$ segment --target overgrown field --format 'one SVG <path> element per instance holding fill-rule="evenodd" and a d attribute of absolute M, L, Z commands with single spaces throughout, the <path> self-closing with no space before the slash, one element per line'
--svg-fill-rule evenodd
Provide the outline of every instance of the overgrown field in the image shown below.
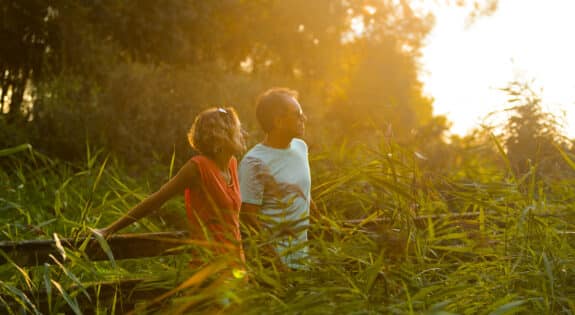
<path fill-rule="evenodd" d="M 470 161 L 461 164 L 461 168 L 446 171 L 427 166 L 425 158 L 412 150 L 392 144 L 383 144 L 378 148 L 348 147 L 312 152 L 313 197 L 320 211 L 310 228 L 311 259 L 307 270 L 286 272 L 267 267 L 265 259 L 248 250 L 248 281 L 239 275 L 231 279 L 220 274 L 224 262 L 218 261 L 196 268 L 187 267 L 191 254 L 131 260 L 92 262 L 83 254 L 84 246 L 53 257 L 53 262 L 35 267 L 22 267 L 10 262 L 0 266 L 0 295 L 6 314 L 64 313 L 124 313 L 127 309 L 114 295 L 104 298 L 103 291 L 89 289 L 104 283 L 118 283 L 130 279 L 146 279 L 142 286 L 165 289 L 167 294 L 154 296 L 136 303 L 134 313 L 183 314 L 208 313 L 249 314 L 575 314 L 575 237 L 574 233 L 575 183 L 573 179 L 546 178 L 533 170 L 518 177 L 505 166 Z M 144 171 L 128 174 L 127 168 L 101 151 L 87 150 L 84 162 L 73 164 L 51 159 L 26 146 L 0 150 L 0 201 L 2 241 L 80 237 L 90 235 L 90 228 L 102 227 L 118 217 L 168 179 L 178 166 L 160 162 Z M 122 233 L 169 231 L 185 229 L 183 201 L 175 199 L 152 216 L 128 227 Z M 257 235 L 246 239 L 247 248 L 253 249 Z M 505 154 L 500 153 L 501 165 L 505 165 Z M 197 249 L 194 255 L 208 255 Z M 564 153 L 569 165 L 575 165 Z"/>

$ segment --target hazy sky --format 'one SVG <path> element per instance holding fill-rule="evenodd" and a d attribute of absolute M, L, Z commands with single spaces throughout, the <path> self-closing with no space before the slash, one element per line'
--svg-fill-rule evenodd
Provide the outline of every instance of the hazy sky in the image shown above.
<path fill-rule="evenodd" d="M 465 12 L 455 8 L 441 8 L 436 13 L 436 26 L 427 40 L 428 45 L 423 51 L 422 77 L 426 94 L 434 96 L 434 114 L 446 114 L 453 124 L 452 133 L 465 134 L 469 129 L 478 125 L 487 112 L 505 108 L 505 94 L 497 90 L 516 78 L 522 81 L 534 80 L 533 86 L 543 98 L 544 109 L 555 113 L 566 112 L 565 121 L 566 128 L 565 133 L 571 138 L 575 138 L 575 39 L 573 33 L 575 29 L 575 0 L 500 0 L 498 11 L 492 16 L 479 18 L 470 28 L 465 29 Z"/>

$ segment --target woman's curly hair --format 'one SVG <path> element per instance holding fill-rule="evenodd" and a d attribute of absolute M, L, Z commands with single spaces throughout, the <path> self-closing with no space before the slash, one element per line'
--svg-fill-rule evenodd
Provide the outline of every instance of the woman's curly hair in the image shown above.
<path fill-rule="evenodd" d="M 234 136 L 236 132 L 241 132 L 241 128 L 239 119 L 235 110 L 231 107 L 219 108 L 210 108 L 203 111 L 196 117 L 192 126 L 188 134 L 188 140 L 191 146 L 200 153 L 209 157 L 213 157 L 223 149 L 232 147 L 243 148 L 244 143 L 238 143 Z"/>

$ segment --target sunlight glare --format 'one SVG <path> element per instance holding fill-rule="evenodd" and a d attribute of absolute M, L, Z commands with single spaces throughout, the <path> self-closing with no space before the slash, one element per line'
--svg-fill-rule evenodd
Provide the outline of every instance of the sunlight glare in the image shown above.
<path fill-rule="evenodd" d="M 569 31 L 575 28 L 575 21 L 570 16 L 575 10 L 575 2 L 567 0 L 550 0 L 545 2 L 513 0 L 500 0 L 500 6 L 493 16 L 479 18 L 475 23 L 465 30 L 465 11 L 460 8 L 439 8 L 435 11 L 436 17 L 436 25 L 429 37 L 423 51 L 421 76 L 426 93 L 435 99 L 434 110 L 435 114 L 446 114 L 453 123 L 452 133 L 461 135 L 478 126 L 484 116 L 489 112 L 506 108 L 506 95 L 498 89 L 506 86 L 510 81 L 533 82 L 532 87 L 535 91 L 541 91 L 540 95 L 543 99 L 544 109 L 560 116 L 562 111 L 566 111 L 566 136 L 575 137 L 575 124 L 568 122 L 575 121 L 575 78 L 574 74 L 575 70 L 575 47 L 569 39 Z"/>
<path fill-rule="evenodd" d="M 363 7 L 365 12 L 369 15 L 371 15 L 375 14 L 377 10 L 376 9 L 376 8 L 372 6 L 367 5 Z"/>
<path fill-rule="evenodd" d="M 350 27 L 353 32 L 356 36 L 360 36 L 362 35 L 365 29 L 365 25 L 363 16 L 356 16 L 351 19 Z"/>

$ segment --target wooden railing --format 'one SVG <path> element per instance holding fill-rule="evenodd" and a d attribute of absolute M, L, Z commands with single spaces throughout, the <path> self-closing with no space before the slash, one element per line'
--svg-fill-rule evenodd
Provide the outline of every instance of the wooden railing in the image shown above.
<path fill-rule="evenodd" d="M 174 232 L 167 232 L 136 234 L 118 234 L 110 237 L 107 242 L 112 251 L 114 259 L 123 260 L 121 259 L 152 257 L 166 255 L 178 254 L 177 247 L 181 246 L 182 242 L 189 234 L 185 231 L 178 231 Z M 56 257 L 60 256 L 56 240 L 46 240 L 6 241 L 0 242 L 0 248 L 13 262 L 19 266 L 30 266 L 41 265 L 47 262 L 52 262 L 50 255 Z M 74 249 L 87 241 L 91 243 L 86 247 L 85 253 L 90 260 L 97 261 L 110 259 L 94 237 L 83 238 L 65 239 L 58 240 L 63 247 Z M 8 262 L 4 257 L 0 257 L 0 265 Z"/>
<path fill-rule="evenodd" d="M 11 262 L 21 267 L 41 266 L 45 263 L 54 263 L 52 256 L 60 260 L 62 248 L 76 249 L 82 244 L 89 242 L 85 248 L 84 252 L 89 259 L 95 261 L 108 260 L 109 257 L 94 237 L 84 238 L 49 240 L 4 241 L 0 242 L 0 249 L 10 260 L 0 255 L 0 265 Z M 141 234 L 119 234 L 106 239 L 115 260 L 152 257 L 181 254 L 182 241 L 188 237 L 187 231 L 178 231 L 174 232 L 149 233 Z M 141 285 L 148 279 L 121 279 L 123 280 L 91 283 L 83 285 L 89 296 L 94 297 L 98 296 L 98 300 L 107 304 L 101 304 L 116 309 L 118 314 L 132 310 L 138 301 L 150 300 L 168 291 L 167 289 Z M 49 314 L 50 309 L 48 295 L 44 292 L 24 292 L 25 296 L 36 297 L 35 304 L 38 311 L 43 314 Z M 13 295 L 0 295 L 4 305 L 0 305 L 0 314 L 8 314 L 7 310 L 15 310 L 21 307 Z M 83 313 L 94 313 L 95 303 L 83 294 L 77 294 L 77 301 Z M 73 314 L 73 310 L 69 307 L 65 312 Z"/>
<path fill-rule="evenodd" d="M 46 263 L 52 263 L 54 259 L 49 256 L 60 257 L 62 248 L 76 249 L 87 241 L 91 243 L 85 247 L 84 254 L 93 261 L 109 260 L 109 257 L 94 237 L 84 238 L 49 240 L 6 241 L 0 242 L 0 249 L 12 262 L 20 267 L 40 266 Z M 188 237 L 188 233 L 184 231 L 136 234 L 119 234 L 111 236 L 107 241 L 115 260 L 132 259 L 180 254 L 183 241 Z M 167 289 L 144 287 L 139 286 L 147 279 L 129 279 L 112 282 L 101 282 L 90 285 L 85 288 L 88 293 L 93 296 L 98 295 L 101 301 L 107 299 L 116 301 L 116 308 L 126 311 L 133 307 L 137 301 L 144 300 L 166 293 Z M 443 220 L 450 220 L 455 222 L 477 218 L 480 213 L 471 213 L 429 215 L 413 217 L 413 221 L 420 226 L 425 225 L 428 220 L 438 221 Z M 367 227 L 374 224 L 376 225 L 389 223 L 391 220 L 387 218 L 379 218 L 371 220 L 348 220 L 341 222 L 342 226 L 353 227 L 363 223 Z M 38 307 L 41 313 L 48 313 L 48 306 L 46 298 L 41 296 Z M 83 301 L 84 295 L 78 294 L 78 301 L 90 314 L 91 301 Z M 17 303 L 9 296 L 0 295 L 0 299 L 9 303 L 3 307 L 10 307 Z M 575 236 L 575 232 L 567 231 L 558 232 L 567 236 Z M 1 254 L 0 259 L 0 265 L 10 262 Z M 0 305 L 0 313 L 4 313 L 2 307 Z M 32 295 L 39 296 L 37 292 Z"/>

